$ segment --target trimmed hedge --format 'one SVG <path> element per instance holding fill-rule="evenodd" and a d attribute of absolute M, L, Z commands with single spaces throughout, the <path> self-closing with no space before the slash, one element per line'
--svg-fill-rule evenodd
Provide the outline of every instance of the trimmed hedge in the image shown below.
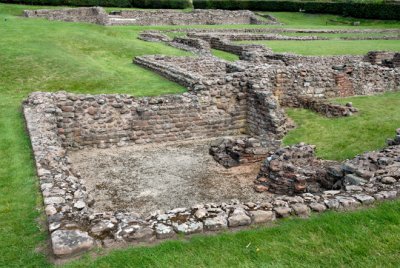
<path fill-rule="evenodd" d="M 299 10 L 303 10 L 308 13 L 324 13 L 355 17 L 360 18 L 373 19 L 400 20 L 400 5 L 396 4 L 374 3 L 332 2 L 304 2 L 290 1 L 246 0 L 193 0 L 194 8 L 203 9 L 223 9 L 236 10 L 245 9 L 261 11 L 275 11 L 298 12 Z"/>
<path fill-rule="evenodd" d="M 91 6 L 114 7 L 123 7 L 130 8 L 128 7 L 145 8 L 161 8 L 182 9 L 192 7 L 191 0 L 0 0 L 1 3 L 26 4 L 24 5 L 41 5 L 56 6 L 60 5 L 67 6 Z"/>

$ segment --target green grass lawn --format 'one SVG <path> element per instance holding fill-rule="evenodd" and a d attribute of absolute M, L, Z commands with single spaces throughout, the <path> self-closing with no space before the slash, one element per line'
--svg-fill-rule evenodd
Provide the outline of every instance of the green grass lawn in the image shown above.
<path fill-rule="evenodd" d="M 124 93 L 140 96 L 184 92 L 184 88 L 154 73 L 132 64 L 132 58 L 138 55 L 153 54 L 186 55 L 190 54 L 162 44 L 140 41 L 135 38 L 143 29 L 173 29 L 181 26 L 157 27 L 109 27 L 80 23 L 52 22 L 40 19 L 27 19 L 19 17 L 23 9 L 36 7 L 0 4 L 0 267 L 46 267 L 51 266 L 41 248 L 46 248 L 47 233 L 42 224 L 42 201 L 35 172 L 29 140 L 25 132 L 20 103 L 32 91 L 65 91 L 85 93 Z M 158 267 L 173 266 L 210 266 L 223 267 L 236 266 L 249 267 L 272 266 L 380 266 L 384 264 L 396 266 L 398 260 L 400 236 L 400 224 L 399 202 L 383 204 L 369 210 L 349 214 L 329 213 L 308 221 L 292 220 L 281 223 L 276 227 L 210 237 L 199 236 L 188 242 L 169 242 L 153 247 L 117 250 L 93 260 L 89 256 L 68 265 L 70 267 L 123 267 L 154 266 Z M 396 122 L 397 117 L 393 118 L 395 108 L 389 111 L 383 127 L 377 128 L 377 115 L 369 115 L 363 108 L 368 103 L 361 98 L 352 100 L 361 110 L 359 118 L 346 118 L 363 129 L 374 130 L 380 139 L 373 147 L 382 147 L 384 137 L 392 136 L 393 129 L 390 121 Z M 319 124 L 311 124 L 309 120 L 319 122 L 324 120 L 314 114 L 294 110 L 288 112 L 299 124 L 298 134 L 290 133 L 286 141 L 294 143 L 296 137 L 311 142 L 303 128 L 307 123 L 319 131 Z M 312 18 L 303 14 L 277 13 L 277 17 L 288 23 L 287 27 L 322 27 L 325 16 Z M 392 107 L 384 102 L 398 99 L 399 95 L 394 94 L 369 99 L 374 103 Z M 372 21 L 370 27 L 398 27 L 400 24 Z M 361 135 L 360 146 L 350 150 L 353 154 L 368 148 Z M 238 25 L 230 28 L 265 27 L 261 26 Z M 206 26 L 210 28 L 225 28 L 225 26 Z M 354 135 L 345 137 L 360 140 Z M 331 139 L 342 139 L 337 136 Z"/>
<path fill-rule="evenodd" d="M 343 104 L 347 102 L 352 102 L 355 107 L 359 109 L 358 113 L 350 117 L 336 118 L 327 118 L 305 109 L 287 109 L 288 114 L 299 127 L 289 132 L 284 140 L 284 144 L 293 144 L 303 142 L 317 145 L 317 156 L 327 159 L 340 160 L 351 158 L 366 151 L 384 147 L 387 138 L 392 138 L 395 134 L 394 130 L 400 127 L 400 92 L 396 92 L 373 96 L 353 97 L 339 100 L 336 101 Z"/>
<path fill-rule="evenodd" d="M 228 61 L 234 61 L 239 60 L 239 56 L 235 54 L 219 50 L 216 49 L 212 49 L 212 54 L 217 57 L 224 59 Z"/>

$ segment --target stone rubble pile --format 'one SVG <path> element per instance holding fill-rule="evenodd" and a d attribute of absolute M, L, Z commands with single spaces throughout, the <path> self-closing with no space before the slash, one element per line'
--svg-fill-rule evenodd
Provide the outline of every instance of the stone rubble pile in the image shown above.
<path fill-rule="evenodd" d="M 94 23 L 104 25 L 205 25 L 228 24 L 280 24 L 272 20 L 261 19 L 251 11 L 247 10 L 232 10 L 196 9 L 188 12 L 184 12 L 170 9 L 146 10 L 127 10 L 115 11 L 109 14 L 101 7 L 81 7 L 77 8 L 69 8 L 57 10 L 50 9 L 24 10 L 24 17 L 34 18 L 38 17 L 53 20 Z"/>
<path fill-rule="evenodd" d="M 357 156 L 340 164 L 330 161 L 325 161 L 315 158 L 314 146 L 302 144 L 281 148 L 276 151 L 265 160 L 256 181 L 255 189 L 259 192 L 269 191 L 278 194 L 282 194 L 293 195 L 304 192 L 309 192 L 313 193 L 318 192 L 322 189 L 341 189 L 362 191 L 361 186 L 368 185 L 377 181 L 383 184 L 394 184 L 400 179 L 400 129 L 397 129 L 395 139 L 387 141 L 389 146 L 379 151 L 368 152 Z"/>
<path fill-rule="evenodd" d="M 248 163 L 252 163 L 262 161 L 268 153 L 268 148 L 262 146 L 262 142 L 258 139 L 246 137 L 242 138 L 238 137 L 232 138 L 228 137 L 226 138 L 221 138 L 214 141 L 210 146 L 209 153 L 214 157 L 215 161 L 227 168 L 236 166 Z M 276 146 L 279 147 L 279 144 Z"/>
<path fill-rule="evenodd" d="M 315 157 L 315 146 L 307 145 L 302 143 L 293 146 L 280 148 L 271 155 L 267 157 L 262 166 L 256 182 L 255 188 L 257 192 L 267 191 L 278 194 L 283 194 L 292 195 L 305 192 L 311 192 L 315 193 L 320 191 L 320 187 L 318 182 L 321 178 L 326 176 L 325 166 L 326 162 L 320 160 Z"/>

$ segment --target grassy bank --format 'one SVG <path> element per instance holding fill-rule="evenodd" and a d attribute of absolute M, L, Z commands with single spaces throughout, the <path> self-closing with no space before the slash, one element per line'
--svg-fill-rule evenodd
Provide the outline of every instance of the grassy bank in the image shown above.
<path fill-rule="evenodd" d="M 46 247 L 47 232 L 41 228 L 42 203 L 34 168 L 29 140 L 24 129 L 24 123 L 21 112 L 21 102 L 30 92 L 63 90 L 82 93 L 125 93 L 137 96 L 184 92 L 184 88 L 154 73 L 132 64 L 133 56 L 149 54 L 191 55 L 163 44 L 140 41 L 135 38 L 143 29 L 171 29 L 177 27 L 108 27 L 79 23 L 69 23 L 19 17 L 23 9 L 34 7 L 0 4 L 0 195 L 0 267 L 51 267 L 42 249 Z M 169 242 L 154 247 L 118 250 L 94 260 L 88 257 L 68 265 L 68 267 L 116 267 L 215 266 L 221 267 L 236 266 L 249 267 L 272 266 L 366 266 L 396 265 L 400 241 L 400 223 L 399 202 L 392 202 L 369 210 L 348 214 L 331 213 L 306 221 L 296 220 L 283 222 L 276 228 L 262 229 L 211 237 L 197 237 L 189 242 Z M 372 97 L 367 101 L 362 98 L 353 100 L 354 105 L 361 109 L 360 116 L 343 120 L 353 120 L 354 132 L 345 139 L 363 140 L 361 129 L 375 130 L 376 136 L 367 136 L 365 140 L 376 137 L 380 140 L 370 147 L 381 147 L 384 138 L 393 134 L 392 126 L 398 119 L 398 93 L 381 97 Z M 294 142 L 298 139 L 314 142 L 308 131 L 319 131 L 319 125 L 308 121 L 314 121 L 329 125 L 316 115 L 294 110 L 289 113 L 299 124 L 298 133 L 292 132 L 286 142 Z M 279 13 L 277 17 L 286 21 L 288 27 L 305 27 L 314 28 L 323 26 L 323 19 L 316 16 L 312 19 L 301 14 Z M 377 127 L 378 115 L 369 115 L 365 108 L 375 100 L 376 109 L 384 107 L 388 117 L 381 116 L 385 127 Z M 385 24 L 373 21 L 371 27 L 397 27 L 397 23 Z M 371 149 L 364 141 L 350 153 Z M 323 143 L 331 143 L 333 138 L 348 143 L 341 136 L 331 137 L 327 135 Z M 260 26 L 239 25 L 230 28 L 264 27 Z M 226 26 L 206 26 L 222 28 Z"/>

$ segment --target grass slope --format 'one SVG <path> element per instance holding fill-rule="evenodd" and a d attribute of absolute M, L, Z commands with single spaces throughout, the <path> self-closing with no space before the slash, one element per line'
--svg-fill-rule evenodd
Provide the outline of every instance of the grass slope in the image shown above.
<path fill-rule="evenodd" d="M 32 158 L 29 140 L 24 130 L 24 124 L 21 112 L 21 102 L 32 91 L 55 91 L 62 90 L 84 93 L 128 93 L 137 96 L 184 92 L 184 88 L 140 67 L 131 64 L 132 56 L 148 54 L 188 55 L 189 54 L 161 44 L 141 41 L 136 39 L 139 32 L 145 29 L 168 29 L 177 27 L 108 27 L 79 23 L 51 22 L 39 19 L 26 19 L 19 17 L 23 9 L 40 7 L 34 7 L 0 4 L 0 189 L 0 267 L 46 267 L 51 266 L 42 252 L 38 249 L 46 246 L 47 232 L 40 227 L 42 204 Z M 378 266 L 383 263 L 395 266 L 399 242 L 400 202 L 393 202 L 371 210 L 344 215 L 332 213 L 306 221 L 286 221 L 276 228 L 257 230 L 212 237 L 196 237 L 190 242 L 169 242 L 155 247 L 119 250 L 93 261 L 88 257 L 67 266 L 80 267 L 194 266 L 240 266 L 244 267 L 277 266 L 325 266 L 331 264 L 335 266 Z M 277 13 L 277 17 L 284 19 L 288 27 L 322 27 L 327 15 L 310 17 L 303 14 Z M 372 21 L 370 27 L 398 27 L 400 24 Z M 309 121 L 293 110 L 290 115 L 301 125 Z M 264 27 L 259 26 L 239 25 L 230 28 Z M 377 129 L 383 138 L 387 136 L 387 130 Z M 208 26 L 207 27 L 224 28 L 229 26 Z M 310 120 L 320 120 L 310 116 Z"/>

